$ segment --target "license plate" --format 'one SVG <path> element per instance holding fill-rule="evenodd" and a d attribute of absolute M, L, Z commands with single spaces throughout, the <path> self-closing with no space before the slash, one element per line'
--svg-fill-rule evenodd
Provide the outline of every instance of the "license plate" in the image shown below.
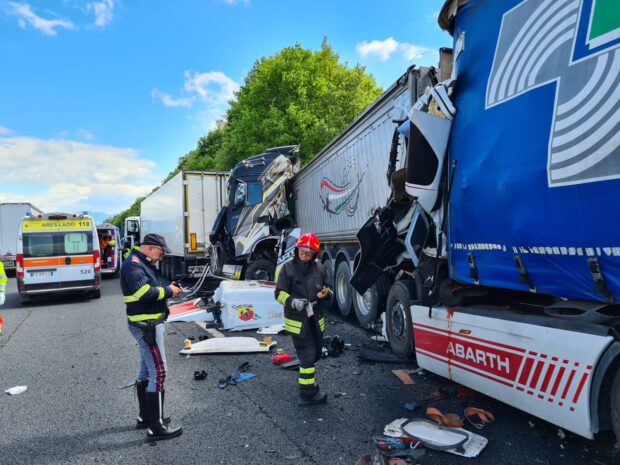
<path fill-rule="evenodd" d="M 4 262 L 3 262 L 6 267 L 15 267 L 15 261 L 6 261 Z"/>
<path fill-rule="evenodd" d="M 52 271 L 38 271 L 36 272 L 29 272 L 30 277 L 33 278 L 48 277 L 52 277 L 54 276 L 54 272 Z"/>

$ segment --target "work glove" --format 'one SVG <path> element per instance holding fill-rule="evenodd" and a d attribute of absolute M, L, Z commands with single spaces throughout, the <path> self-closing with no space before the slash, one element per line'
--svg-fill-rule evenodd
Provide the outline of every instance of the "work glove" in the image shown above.
<path fill-rule="evenodd" d="M 305 310 L 307 305 L 308 305 L 308 301 L 305 299 L 294 298 L 291 303 L 292 308 L 298 311 L 303 311 Z"/>
<path fill-rule="evenodd" d="M 5 294 L 4 292 L 0 292 L 0 305 L 3 305 L 5 301 Z"/>

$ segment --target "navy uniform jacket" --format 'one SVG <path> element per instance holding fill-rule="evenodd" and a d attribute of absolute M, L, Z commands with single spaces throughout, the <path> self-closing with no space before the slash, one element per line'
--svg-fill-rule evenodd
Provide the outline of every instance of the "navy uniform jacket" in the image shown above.
<path fill-rule="evenodd" d="M 129 322 L 165 319 L 169 312 L 167 306 L 166 299 L 172 297 L 172 292 L 158 272 L 154 265 L 149 262 L 146 255 L 138 250 L 133 250 L 124 262 L 121 268 L 121 286 Z"/>

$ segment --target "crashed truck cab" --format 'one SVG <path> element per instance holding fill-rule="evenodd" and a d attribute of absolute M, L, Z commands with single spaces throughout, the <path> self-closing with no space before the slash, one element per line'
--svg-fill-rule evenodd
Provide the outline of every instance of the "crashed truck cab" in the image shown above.
<path fill-rule="evenodd" d="M 300 166 L 299 146 L 294 145 L 267 149 L 264 153 L 241 161 L 231 171 L 228 183 L 228 206 L 221 209 L 215 221 L 210 237 L 212 247 L 211 270 L 216 275 L 236 279 L 274 280 L 278 245 L 283 230 L 289 228 L 294 224 L 290 213 L 288 183 L 299 170 Z"/>

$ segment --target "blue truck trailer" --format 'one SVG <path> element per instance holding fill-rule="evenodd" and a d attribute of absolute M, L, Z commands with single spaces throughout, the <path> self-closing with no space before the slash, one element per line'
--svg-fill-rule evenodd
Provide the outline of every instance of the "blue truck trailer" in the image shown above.
<path fill-rule="evenodd" d="M 417 100 L 400 130 L 407 149 L 406 167 L 389 170 L 391 195 L 386 206 L 377 210 L 357 234 L 362 251 L 350 283 L 362 295 L 378 278 L 392 281 L 386 303 L 384 329 L 394 351 L 403 356 L 415 356 L 419 365 L 590 439 L 601 430 L 613 428 L 620 440 L 620 234 L 615 210 L 620 197 L 620 3 L 609 0 L 449 0 L 443 5 L 438 24 L 453 36 L 451 58 L 439 73 L 442 80 Z"/>

